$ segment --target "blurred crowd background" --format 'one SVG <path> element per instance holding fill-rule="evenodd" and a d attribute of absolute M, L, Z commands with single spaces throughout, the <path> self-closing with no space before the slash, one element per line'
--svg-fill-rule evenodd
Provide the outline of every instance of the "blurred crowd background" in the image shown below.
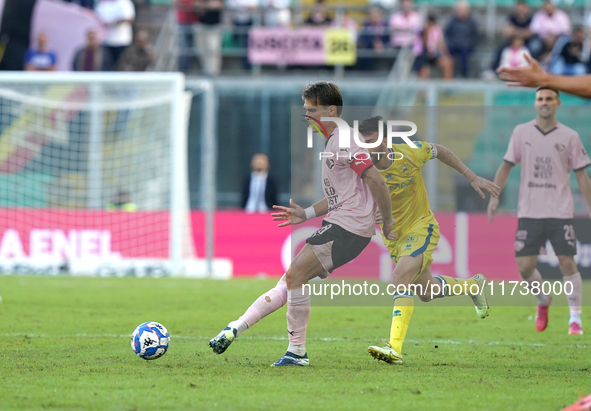
<path fill-rule="evenodd" d="M 495 80 L 494 70 L 500 66 L 519 66 L 527 64 L 523 56 L 525 52 L 542 62 L 548 70 L 557 74 L 578 75 L 590 72 L 591 43 L 588 34 L 591 23 L 591 3 L 580 0 L 554 1 L 433 0 L 216 0 L 73 0 L 65 2 L 37 0 L 35 8 L 46 7 L 33 16 L 27 45 L 14 52 L 15 42 L 24 42 L 12 29 L 3 27 L 0 42 L 5 53 L 0 68 L 34 70 L 114 71 L 175 70 L 204 75 L 329 71 L 367 74 L 396 71 L 399 76 L 416 76 L 420 78 L 465 78 Z M 314 37 L 319 30 L 335 30 L 348 33 L 348 52 L 355 55 L 345 63 L 323 64 L 269 55 L 263 63 L 253 53 L 253 49 L 283 50 L 284 54 L 314 52 Z M 12 0 L 7 0 L 2 22 L 18 21 L 18 14 L 6 15 Z"/>

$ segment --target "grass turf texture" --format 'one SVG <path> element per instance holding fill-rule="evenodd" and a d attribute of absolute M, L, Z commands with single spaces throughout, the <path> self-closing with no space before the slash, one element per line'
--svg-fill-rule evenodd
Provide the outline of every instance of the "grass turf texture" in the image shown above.
<path fill-rule="evenodd" d="M 21 277 L 0 277 L 0 316 L 2 347 L 0 358 L 0 409 L 108 409 L 121 410 L 158 409 L 333 409 L 348 410 L 371 409 L 421 410 L 557 410 L 576 401 L 579 395 L 591 393 L 590 341 L 587 336 L 567 336 L 568 307 L 552 307 L 549 328 L 542 334 L 534 330 L 533 307 L 492 307 L 490 318 L 479 320 L 471 307 L 416 306 L 404 347 L 404 364 L 395 366 L 377 362 L 366 353 L 367 346 L 388 337 L 392 307 L 313 307 L 308 334 L 308 350 L 312 366 L 308 368 L 269 368 L 286 350 L 285 307 L 244 333 L 223 355 L 213 355 L 206 342 L 231 320 L 237 318 L 256 297 L 274 285 L 275 281 L 250 280 L 210 281 L 159 279 L 125 279 Z M 168 354 L 155 361 L 142 361 L 131 351 L 129 336 L 139 323 L 155 320 L 165 325 L 172 336 Z M 585 325 L 591 325 L 591 310 L 584 310 Z"/>

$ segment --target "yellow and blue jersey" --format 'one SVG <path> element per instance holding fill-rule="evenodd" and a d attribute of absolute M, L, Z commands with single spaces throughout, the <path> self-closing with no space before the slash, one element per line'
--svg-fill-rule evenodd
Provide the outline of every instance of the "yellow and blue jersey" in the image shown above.
<path fill-rule="evenodd" d="M 437 245 L 439 237 L 439 227 L 434 215 L 430 208 L 426 189 L 421 171 L 421 167 L 433 157 L 431 145 L 425 142 L 418 141 L 414 143 L 418 148 L 412 148 L 406 144 L 393 144 L 392 149 L 396 154 L 391 166 L 384 170 L 379 170 L 385 181 L 389 191 L 392 203 L 392 215 L 395 221 L 394 230 L 399 237 L 395 240 L 389 240 L 383 236 L 384 244 L 389 248 L 392 257 L 396 263 L 400 257 L 406 255 L 413 256 L 424 254 L 424 261 L 423 268 L 432 262 L 431 255 Z"/>

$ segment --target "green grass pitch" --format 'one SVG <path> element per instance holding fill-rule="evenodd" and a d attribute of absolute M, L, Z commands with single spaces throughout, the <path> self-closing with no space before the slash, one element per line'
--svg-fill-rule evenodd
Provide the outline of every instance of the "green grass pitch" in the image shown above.
<path fill-rule="evenodd" d="M 580 394 L 591 394 L 591 343 L 588 336 L 567 336 L 568 307 L 552 307 L 549 328 L 542 334 L 534 330 L 532 306 L 508 307 L 492 306 L 489 318 L 480 321 L 470 306 L 416 305 L 403 350 L 405 364 L 395 366 L 377 362 L 367 354 L 366 347 L 388 337 L 392 307 L 313 307 L 308 336 L 309 368 L 274 369 L 268 366 L 286 351 L 285 307 L 244 333 L 223 355 L 214 355 L 207 346 L 207 341 L 276 281 L 267 280 L 236 280 L 226 281 L 169 279 L 37 277 L 0 277 L 0 293 L 4 300 L 0 305 L 0 410 L 18 409 L 175 410 L 193 409 L 272 410 L 485 410 L 557 410 L 576 401 Z M 154 361 L 142 361 L 131 351 L 129 336 L 139 323 L 156 320 L 167 327 L 171 335 L 171 346 L 166 356 Z M 591 327 L 591 310 L 584 309 L 584 324 Z"/>

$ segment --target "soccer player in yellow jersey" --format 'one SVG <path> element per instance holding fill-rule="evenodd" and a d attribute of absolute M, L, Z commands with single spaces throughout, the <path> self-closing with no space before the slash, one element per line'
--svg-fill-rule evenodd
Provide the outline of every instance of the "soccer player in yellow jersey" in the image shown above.
<path fill-rule="evenodd" d="M 455 169 L 470 181 L 473 188 L 484 199 L 483 189 L 496 198 L 500 192 L 500 187 L 469 170 L 460 159 L 444 146 L 419 141 L 415 142 L 417 148 L 412 148 L 406 144 L 394 144 L 388 148 L 386 125 L 379 116 L 364 120 L 359 127 L 359 132 L 365 139 L 365 143 L 375 143 L 379 138 L 379 131 L 382 126 L 383 140 L 379 146 L 369 149 L 374 164 L 385 180 L 392 200 L 392 216 L 395 221 L 394 230 L 398 237 L 393 240 L 383 237 L 384 243 L 388 248 L 395 265 L 393 276 L 393 284 L 400 290 L 405 286 L 406 292 L 394 292 L 394 305 L 389 342 L 386 347 L 369 346 L 368 351 L 374 358 L 390 363 L 402 363 L 401 349 L 413 311 L 413 288 L 422 301 L 454 295 L 467 295 L 472 297 L 479 318 L 485 318 L 488 314 L 489 307 L 483 291 L 486 279 L 482 274 L 478 274 L 469 279 L 460 279 L 442 275 L 433 278 L 429 266 L 433 261 L 432 254 L 436 247 L 440 236 L 438 224 L 430 208 L 421 171 L 422 165 L 434 158 Z"/>

